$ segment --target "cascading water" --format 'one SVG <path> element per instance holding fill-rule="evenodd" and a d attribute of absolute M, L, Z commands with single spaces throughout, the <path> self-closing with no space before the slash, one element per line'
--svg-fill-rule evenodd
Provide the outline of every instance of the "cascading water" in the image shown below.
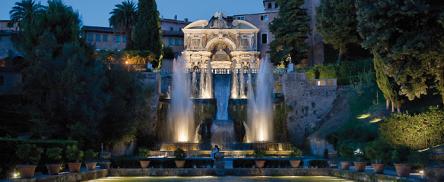
<path fill-rule="evenodd" d="M 244 99 L 247 98 L 245 92 L 245 86 L 244 71 L 243 67 L 240 68 L 239 78 L 240 86 L 239 90 L 239 94 L 240 98 Z"/>
<path fill-rule="evenodd" d="M 239 84 L 238 79 L 238 74 L 236 69 L 235 66 L 233 66 L 232 71 L 232 83 L 231 94 L 231 98 L 235 99 L 239 98 L 239 91 L 238 82 Z M 237 62 L 233 61 L 233 65 L 237 65 L 236 64 L 236 63 Z"/>
<path fill-rule="evenodd" d="M 228 105 L 230 94 L 230 79 L 229 75 L 219 74 L 217 74 L 213 77 L 215 77 L 215 90 L 217 90 L 217 92 L 215 92 L 215 96 L 217 104 L 217 107 L 216 120 L 228 120 Z"/>
<path fill-rule="evenodd" d="M 194 123 L 193 108 L 193 104 L 190 98 L 191 91 L 190 90 L 190 84 L 189 74 L 186 69 L 184 58 L 180 57 L 173 61 L 173 73 L 172 88 L 171 101 L 169 113 L 169 125 L 170 130 L 174 135 L 173 142 L 192 142 L 194 139 L 194 132 L 195 128 Z"/>
<path fill-rule="evenodd" d="M 266 60 L 262 60 L 260 64 L 260 68 L 258 73 L 256 76 L 256 92 L 253 91 L 252 78 L 251 73 L 249 73 L 248 84 L 248 125 L 247 138 L 253 142 L 261 142 L 272 141 L 272 137 L 273 135 L 272 131 L 273 127 L 272 125 L 273 119 L 272 103 L 273 81 L 273 75 L 271 69 L 271 64 Z"/>
<path fill-rule="evenodd" d="M 197 85 L 196 70 L 193 70 L 192 72 L 191 87 L 191 94 L 193 98 L 194 98 L 198 97 L 198 93 L 196 93 L 197 91 Z"/>
<path fill-rule="evenodd" d="M 205 71 L 202 70 L 201 72 L 200 87 L 201 93 L 200 95 L 202 99 L 209 99 L 213 98 L 212 87 L 212 70 L 211 63 L 212 62 L 208 61 L 207 64 Z"/>

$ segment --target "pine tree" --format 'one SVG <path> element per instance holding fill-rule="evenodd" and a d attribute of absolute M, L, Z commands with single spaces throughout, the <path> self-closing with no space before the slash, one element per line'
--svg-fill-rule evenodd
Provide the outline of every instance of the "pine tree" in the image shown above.
<path fill-rule="evenodd" d="M 270 52 L 272 61 L 276 64 L 283 62 L 286 62 L 290 58 L 293 63 L 298 64 L 302 62 L 302 60 L 307 59 L 308 47 L 306 41 L 308 37 L 309 31 L 309 18 L 306 9 L 302 8 L 305 0 L 278 0 L 277 2 L 280 6 L 279 16 L 273 20 L 270 25 L 270 31 L 275 35 L 275 40 L 271 44 L 271 50 Z"/>
<path fill-rule="evenodd" d="M 140 51 L 149 51 L 155 55 L 156 59 L 160 59 L 162 51 L 161 33 L 159 11 L 158 13 L 156 2 L 155 0 L 139 0 L 138 7 L 138 20 L 135 27 L 134 42 L 134 49 Z"/>

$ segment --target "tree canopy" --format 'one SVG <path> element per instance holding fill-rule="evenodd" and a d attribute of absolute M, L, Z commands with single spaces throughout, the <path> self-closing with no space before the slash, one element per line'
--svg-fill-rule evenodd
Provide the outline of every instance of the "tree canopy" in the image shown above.
<path fill-rule="evenodd" d="M 317 29 L 322 36 L 325 43 L 331 44 L 335 49 L 339 50 L 339 53 L 337 63 L 341 62 L 343 55 L 346 51 L 348 45 L 354 43 L 359 43 L 359 35 L 356 29 L 357 23 L 356 15 L 355 0 L 321 0 L 320 5 L 317 10 Z"/>
<path fill-rule="evenodd" d="M 300 64 L 305 59 L 307 59 L 308 47 L 306 41 L 308 37 L 309 31 L 309 18 L 307 14 L 306 9 L 302 8 L 305 0 L 278 0 L 277 2 L 280 8 L 279 16 L 273 20 L 270 25 L 270 31 L 275 35 L 275 40 L 271 42 L 271 48 L 270 53 L 272 61 L 276 64 L 283 62 L 287 62 L 290 57 L 291 61 L 296 64 Z"/>
<path fill-rule="evenodd" d="M 137 21 L 137 8 L 136 4 L 132 1 L 130 0 L 126 0 L 119 4 L 115 5 L 115 8 L 110 12 L 111 16 L 109 20 L 110 25 L 117 30 L 125 32 L 127 37 L 126 45 L 126 49 L 133 49 L 133 41 L 134 41 L 132 37 L 133 31 L 135 24 Z"/>

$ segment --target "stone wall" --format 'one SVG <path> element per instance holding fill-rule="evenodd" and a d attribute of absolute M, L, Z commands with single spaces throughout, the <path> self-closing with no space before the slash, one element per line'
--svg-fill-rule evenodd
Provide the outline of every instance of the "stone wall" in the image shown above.
<path fill-rule="evenodd" d="M 287 123 L 290 141 L 296 145 L 300 145 L 304 144 L 306 138 L 318 128 L 322 123 L 323 119 L 331 110 L 337 94 L 337 88 L 336 84 L 322 86 L 318 86 L 313 82 L 307 80 L 304 73 L 287 73 L 282 76 L 283 93 L 285 97 L 285 102 L 289 108 L 287 115 Z"/>

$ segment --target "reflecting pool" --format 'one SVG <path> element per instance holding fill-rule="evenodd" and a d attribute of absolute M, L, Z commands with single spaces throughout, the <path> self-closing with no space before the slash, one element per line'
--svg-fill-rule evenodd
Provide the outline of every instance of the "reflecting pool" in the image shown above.
<path fill-rule="evenodd" d="M 199 177 L 113 177 L 101 179 L 93 181 L 100 182 L 348 182 L 352 181 L 339 178 L 334 177 L 322 176 L 299 176 L 277 177 L 238 177 L 232 176 L 224 177 L 203 176 Z"/>

